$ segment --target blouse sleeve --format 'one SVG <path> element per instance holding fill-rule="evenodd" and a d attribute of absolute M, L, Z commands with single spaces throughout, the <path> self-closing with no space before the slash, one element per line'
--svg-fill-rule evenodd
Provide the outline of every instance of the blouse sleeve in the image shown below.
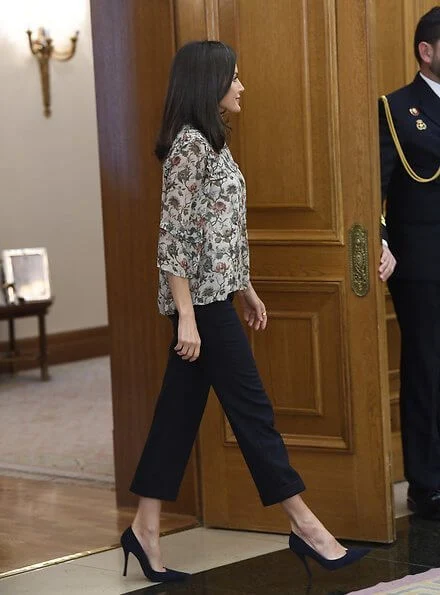
<path fill-rule="evenodd" d="M 193 138 L 182 142 L 179 147 L 175 147 L 164 166 L 161 212 L 159 236 L 157 265 L 160 269 L 179 277 L 190 278 L 197 276 L 203 238 L 201 210 L 202 194 L 202 186 L 204 178 L 206 165 L 206 149 L 201 141 Z"/>

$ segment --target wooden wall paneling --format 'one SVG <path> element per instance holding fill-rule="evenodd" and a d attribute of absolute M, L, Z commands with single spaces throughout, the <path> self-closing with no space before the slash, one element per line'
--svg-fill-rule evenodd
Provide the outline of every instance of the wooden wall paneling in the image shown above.
<path fill-rule="evenodd" d="M 208 40 L 214 40 L 219 39 L 218 20 L 218 0 L 174 0 L 175 14 L 176 38 L 176 46 L 177 48 L 190 41 L 210 39 Z"/>
<path fill-rule="evenodd" d="M 405 0 L 375 0 L 376 10 L 377 44 L 377 68 L 379 93 L 384 94 L 398 88 L 407 82 L 409 63 L 411 57 L 408 52 L 408 30 L 412 25 L 413 17 L 412 10 L 414 2 Z"/>
<path fill-rule="evenodd" d="M 414 25 L 412 31 L 409 32 L 411 41 L 412 41 L 412 36 L 414 33 L 414 29 L 416 24 L 422 15 L 426 13 L 431 9 L 439 5 L 438 1 L 432 0 L 404 0 L 408 3 L 414 5 L 413 12 L 414 15 L 413 20 Z"/>
<path fill-rule="evenodd" d="M 206 26 L 206 38 L 210 40 L 220 40 L 219 23 L 219 0 L 205 0 L 205 10 L 206 14 L 205 18 Z"/>
<path fill-rule="evenodd" d="M 377 59 L 378 85 L 380 94 L 388 93 L 412 81 L 418 69 L 417 62 L 414 55 L 413 42 L 415 28 L 420 17 L 437 4 L 431 0 L 375 0 L 377 37 L 378 46 Z"/>
<path fill-rule="evenodd" d="M 403 7 L 403 25 L 402 29 L 403 39 L 403 56 L 405 83 L 411 82 L 414 77 L 418 67 L 417 61 L 414 54 L 413 43 L 413 39 L 416 25 L 420 17 L 425 11 L 422 9 L 420 0 L 404 0 Z"/>
<path fill-rule="evenodd" d="M 109 330 L 107 326 L 99 327 L 54 333 L 47 336 L 48 354 L 48 358 L 49 366 L 109 355 Z M 39 348 L 38 337 L 19 339 L 17 343 L 20 353 L 37 352 Z M 32 361 L 14 364 L 15 371 L 39 367 L 39 363 Z M 8 373 L 9 364 L 0 360 L 0 373 L 4 372 Z M 0 353 L 8 351 L 8 343 L 3 341 L 0 345 Z"/>
<path fill-rule="evenodd" d="M 91 0 L 98 125 L 110 335 L 114 428 L 114 444 L 117 500 L 120 505 L 134 504 L 137 499 L 127 492 L 150 425 L 166 359 L 170 335 L 169 322 L 158 315 L 156 302 L 157 290 L 156 248 L 160 204 L 161 168 L 152 152 L 161 116 L 170 65 L 175 49 L 174 6 L 172 0 Z M 178 503 L 166 506 L 166 510 L 191 514 L 197 513 L 197 492 L 195 484 L 195 466 L 193 460 L 189 466 Z"/>
<path fill-rule="evenodd" d="M 190 41 L 206 39 L 206 35 L 205 0 L 174 0 L 175 12 L 176 46 L 176 48 L 180 47 Z"/>

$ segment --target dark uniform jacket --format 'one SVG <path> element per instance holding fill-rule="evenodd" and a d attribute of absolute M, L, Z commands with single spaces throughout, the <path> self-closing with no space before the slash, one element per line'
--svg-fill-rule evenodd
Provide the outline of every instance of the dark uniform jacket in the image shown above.
<path fill-rule="evenodd" d="M 386 216 L 388 241 L 390 249 L 398 262 L 393 276 L 403 279 L 440 281 L 440 178 L 430 183 L 419 183 L 412 179 L 405 170 L 398 155 L 388 126 L 382 101 L 379 101 L 379 111 L 382 197 L 387 199 Z M 430 178 L 440 166 L 440 99 L 418 73 L 412 83 L 394 92 L 387 96 L 397 134 L 408 162 L 414 171 L 423 178 Z"/>

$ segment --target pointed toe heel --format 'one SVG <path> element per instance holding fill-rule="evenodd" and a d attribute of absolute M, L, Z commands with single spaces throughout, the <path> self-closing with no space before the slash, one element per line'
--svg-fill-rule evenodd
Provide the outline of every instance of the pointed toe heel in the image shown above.
<path fill-rule="evenodd" d="M 306 557 L 308 557 L 316 561 L 322 567 L 328 570 L 336 570 L 352 564 L 369 553 L 370 549 L 361 547 L 357 548 L 349 548 L 342 557 L 335 559 L 328 559 L 322 556 L 292 531 L 289 538 L 289 547 L 301 560 L 305 567 L 309 577 L 311 577 L 311 571 Z"/>
<path fill-rule="evenodd" d="M 152 569 L 147 556 L 142 548 L 131 527 L 128 527 L 121 536 L 120 542 L 124 553 L 124 565 L 123 576 L 127 576 L 127 567 L 129 554 L 132 553 L 137 559 L 146 578 L 153 582 L 181 582 L 189 578 L 190 574 L 166 568 L 165 571 L 159 572 Z"/>

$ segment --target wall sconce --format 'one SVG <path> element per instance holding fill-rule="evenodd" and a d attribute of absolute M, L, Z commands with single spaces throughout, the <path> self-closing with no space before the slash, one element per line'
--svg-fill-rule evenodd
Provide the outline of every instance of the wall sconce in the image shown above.
<path fill-rule="evenodd" d="M 32 31 L 28 30 L 27 33 L 32 54 L 37 58 L 39 64 L 43 98 L 44 110 L 44 115 L 48 118 L 51 114 L 50 79 L 49 70 L 49 62 L 51 58 L 61 61 L 68 61 L 74 56 L 79 33 L 78 30 L 74 36 L 70 38 L 71 44 L 70 49 L 63 52 L 56 51 L 52 43 L 52 39 L 47 36 L 44 28 L 38 29 L 38 37 L 32 41 Z"/>

